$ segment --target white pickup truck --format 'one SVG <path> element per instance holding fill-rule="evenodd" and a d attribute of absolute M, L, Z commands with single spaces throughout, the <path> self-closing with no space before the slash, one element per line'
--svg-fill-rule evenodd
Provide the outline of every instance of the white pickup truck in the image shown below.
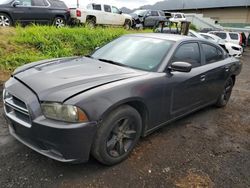
<path fill-rule="evenodd" d="M 116 7 L 111 5 L 90 3 L 86 8 L 80 8 L 70 9 L 72 21 L 78 23 L 85 24 L 87 24 L 91 27 L 95 27 L 97 25 L 110 25 L 123 26 L 127 29 L 131 28 L 132 22 L 132 18 L 130 15 L 124 14 Z"/>

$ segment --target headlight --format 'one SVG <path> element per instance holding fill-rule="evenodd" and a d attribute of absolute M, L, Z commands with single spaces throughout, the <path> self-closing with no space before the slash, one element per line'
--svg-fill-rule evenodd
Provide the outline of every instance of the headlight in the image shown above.
<path fill-rule="evenodd" d="M 88 120 L 87 116 L 86 115 L 81 109 L 77 107 L 72 105 L 68 105 L 57 103 L 43 102 L 41 105 L 43 113 L 46 118 L 52 119 L 60 121 L 70 122 L 72 123 L 87 122 Z"/>

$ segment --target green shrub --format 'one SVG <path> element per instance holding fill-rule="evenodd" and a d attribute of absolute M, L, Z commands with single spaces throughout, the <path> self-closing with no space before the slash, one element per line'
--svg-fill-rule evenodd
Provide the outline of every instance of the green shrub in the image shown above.
<path fill-rule="evenodd" d="M 0 45 L 0 53 L 1 57 L 0 62 L 0 69 L 7 69 L 12 70 L 21 65 L 35 61 L 43 59 L 62 57 L 69 56 L 77 56 L 84 55 L 88 54 L 96 48 L 96 47 L 101 46 L 110 41 L 124 34 L 138 32 L 136 31 L 127 31 L 122 28 L 99 27 L 94 29 L 83 27 L 76 27 L 72 28 L 68 27 L 59 29 L 51 26 L 30 26 L 25 28 L 19 27 L 12 29 L 12 34 L 7 37 L 7 32 L 1 33 L 1 40 L 4 40 L 6 44 L 3 46 Z M 138 31 L 141 32 L 151 32 L 151 30 L 147 30 L 145 31 Z"/>

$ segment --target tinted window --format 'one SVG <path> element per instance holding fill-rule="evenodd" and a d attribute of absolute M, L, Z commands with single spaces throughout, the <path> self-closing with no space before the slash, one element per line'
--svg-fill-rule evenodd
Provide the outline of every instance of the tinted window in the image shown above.
<path fill-rule="evenodd" d="M 223 59 L 223 54 L 222 50 L 221 50 L 218 48 L 214 46 L 207 44 L 202 44 L 203 51 L 205 56 L 206 64 L 214 63 L 215 62 L 219 61 Z"/>
<path fill-rule="evenodd" d="M 238 40 L 239 39 L 239 35 L 235 33 L 229 33 L 230 38 L 233 40 Z"/>
<path fill-rule="evenodd" d="M 33 6 L 48 6 L 48 2 L 45 0 L 37 0 L 33 1 Z"/>
<path fill-rule="evenodd" d="M 100 4 L 93 4 L 93 10 L 96 10 L 101 11 L 102 9 Z"/>
<path fill-rule="evenodd" d="M 182 18 L 182 15 L 181 14 L 177 14 L 176 13 L 175 18 Z"/>
<path fill-rule="evenodd" d="M 31 6 L 32 4 L 31 0 L 20 0 L 19 3 L 20 1 L 20 6 Z"/>
<path fill-rule="evenodd" d="M 151 16 L 159 16 L 158 12 L 156 11 L 151 11 Z"/>
<path fill-rule="evenodd" d="M 226 33 L 220 33 L 222 32 L 216 33 L 216 32 L 212 34 L 214 34 L 221 38 L 222 39 L 226 39 L 227 37 Z"/>
<path fill-rule="evenodd" d="M 102 59 L 111 60 L 127 66 L 140 69 L 149 71 L 153 71 L 157 69 L 157 68 L 161 63 L 163 59 L 167 54 L 171 48 L 174 42 L 171 41 L 158 39 L 141 37 L 132 37 L 129 36 L 125 37 L 121 37 L 115 40 L 94 52 L 92 55 L 93 58 L 98 59 Z"/>
<path fill-rule="evenodd" d="M 107 12 L 111 12 L 111 7 L 108 5 L 104 5 L 104 11 Z"/>
<path fill-rule="evenodd" d="M 117 8 L 113 6 L 112 7 L 112 12 L 118 14 L 120 14 L 120 10 Z"/>
<path fill-rule="evenodd" d="M 201 62 L 201 57 L 198 43 L 188 43 L 180 46 L 177 50 L 172 60 L 172 62 L 187 62 L 191 64 L 192 64 L 193 67 L 197 67 L 200 66 Z"/>

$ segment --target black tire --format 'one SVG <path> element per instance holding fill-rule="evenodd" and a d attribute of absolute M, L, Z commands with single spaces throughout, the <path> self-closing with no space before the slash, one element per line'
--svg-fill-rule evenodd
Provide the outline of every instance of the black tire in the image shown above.
<path fill-rule="evenodd" d="M 133 149 L 136 145 L 140 137 L 142 130 L 142 121 L 139 113 L 133 108 L 127 105 L 125 105 L 118 108 L 108 115 L 104 120 L 98 129 L 91 153 L 100 163 L 107 165 L 112 165 L 117 164 L 121 162 L 127 158 Z"/>
<path fill-rule="evenodd" d="M 218 99 L 217 103 L 216 104 L 217 107 L 221 108 L 226 106 L 231 96 L 232 90 L 234 86 L 234 82 L 231 76 L 226 82 L 222 92 Z"/>
<path fill-rule="evenodd" d="M 64 18 L 60 17 L 56 17 L 54 20 L 53 25 L 54 25 L 58 28 L 61 28 L 66 26 L 66 20 Z"/>
<path fill-rule="evenodd" d="M 95 28 L 96 26 L 96 18 L 88 18 L 86 21 L 86 26 L 91 28 Z"/>
<path fill-rule="evenodd" d="M 131 29 L 132 25 L 131 21 L 130 20 L 126 20 L 124 24 L 124 29 L 129 30 Z"/>
<path fill-rule="evenodd" d="M 0 27 L 9 27 L 13 26 L 13 22 L 10 16 L 4 13 L 0 13 Z"/>

